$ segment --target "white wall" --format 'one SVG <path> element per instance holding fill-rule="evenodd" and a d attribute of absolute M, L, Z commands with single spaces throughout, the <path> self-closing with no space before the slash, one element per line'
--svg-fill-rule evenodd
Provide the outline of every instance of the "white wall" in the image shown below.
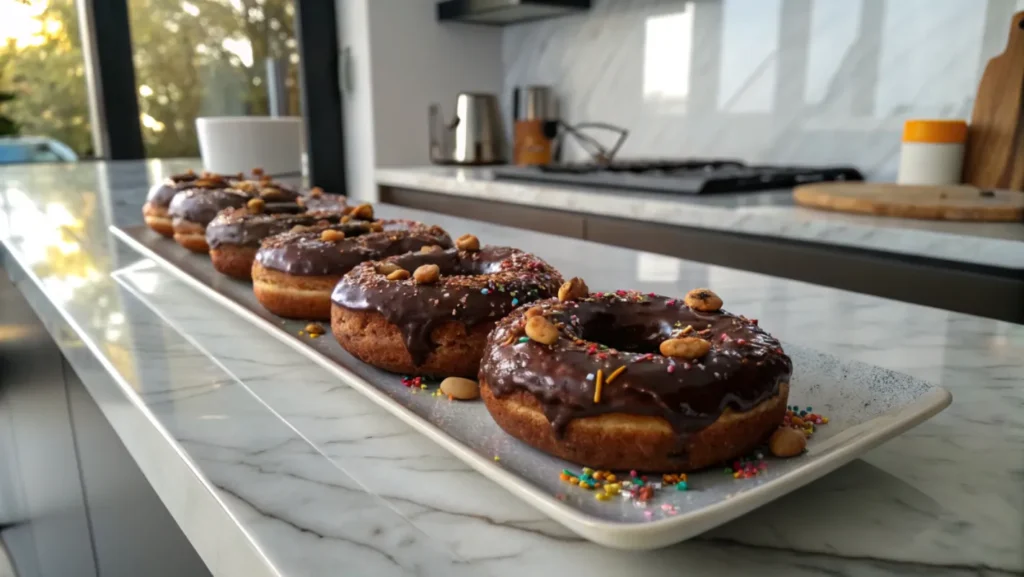
<path fill-rule="evenodd" d="M 470 91 L 500 93 L 503 84 L 501 28 L 437 22 L 435 3 L 425 0 L 337 0 L 341 44 L 350 47 L 352 55 L 353 90 L 343 95 L 343 108 L 349 194 L 359 199 L 377 200 L 372 170 L 377 166 L 409 166 L 429 164 L 427 108 L 432 102 L 441 104 L 446 116 L 452 114 L 456 93 Z"/>

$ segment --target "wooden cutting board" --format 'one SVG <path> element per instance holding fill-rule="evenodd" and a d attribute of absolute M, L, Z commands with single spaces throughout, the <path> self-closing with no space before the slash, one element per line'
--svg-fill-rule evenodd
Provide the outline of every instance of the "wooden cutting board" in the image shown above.
<path fill-rule="evenodd" d="M 1024 12 L 1019 12 L 1013 17 L 1006 49 L 1003 53 L 991 59 L 983 72 L 973 109 L 966 146 L 963 177 L 964 182 L 983 188 L 1000 188 L 1024 191 Z"/>
<path fill-rule="evenodd" d="M 988 190 L 964 185 L 942 186 L 915 186 L 884 183 L 842 182 L 805 184 L 794 189 L 793 196 L 797 204 L 809 207 L 845 212 L 883 216 L 922 219 L 970 221 L 1024 221 L 1024 193 L 1005 190 Z"/>

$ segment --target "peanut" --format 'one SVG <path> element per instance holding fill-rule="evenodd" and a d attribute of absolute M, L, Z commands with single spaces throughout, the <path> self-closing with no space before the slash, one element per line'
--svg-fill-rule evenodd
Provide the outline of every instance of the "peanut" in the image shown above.
<path fill-rule="evenodd" d="M 387 275 L 399 270 L 402 270 L 400 266 L 392 262 L 382 262 L 376 266 L 376 270 L 379 274 L 383 274 Z"/>
<path fill-rule="evenodd" d="M 807 441 L 806 436 L 801 432 L 795 429 L 788 427 L 779 427 L 771 436 L 769 440 L 769 448 L 772 454 L 778 457 L 791 457 L 799 455 L 804 451 Z"/>
<path fill-rule="evenodd" d="M 312 187 L 312 188 L 309 193 L 310 198 L 311 197 L 316 198 L 320 197 L 323 193 L 323 189 L 319 187 Z"/>
<path fill-rule="evenodd" d="M 669 339 L 662 342 L 659 347 L 661 354 L 667 357 L 672 357 L 690 360 L 702 357 L 710 350 L 710 343 L 700 338 L 688 337 Z"/>
<path fill-rule="evenodd" d="M 528 318 L 525 328 L 526 335 L 531 339 L 542 344 L 549 345 L 553 344 L 558 340 L 559 334 L 557 328 L 546 318 L 542 316 L 536 316 Z"/>
<path fill-rule="evenodd" d="M 468 251 L 476 251 L 480 250 L 480 243 L 477 237 L 471 234 L 466 234 L 459 237 L 456 241 L 456 246 L 459 250 Z"/>
<path fill-rule="evenodd" d="M 698 288 L 690 291 L 684 298 L 684 304 L 694 310 L 705 312 L 712 312 L 720 310 L 723 305 L 723 301 L 719 296 L 709 289 L 705 288 Z"/>
<path fill-rule="evenodd" d="M 365 220 L 372 220 L 374 215 L 373 207 L 369 204 L 360 204 L 350 213 L 353 218 Z"/>
<path fill-rule="evenodd" d="M 438 281 L 440 274 L 440 270 L 437 264 L 428 264 L 419 266 L 414 272 L 413 276 L 416 282 L 420 284 L 432 284 Z"/>
<path fill-rule="evenodd" d="M 386 276 L 387 280 L 397 281 L 404 280 L 410 278 L 410 274 L 407 270 L 399 268 Z"/>
<path fill-rule="evenodd" d="M 311 228 L 303 225 L 294 225 L 290 230 L 290 232 L 295 233 L 300 233 L 308 231 Z"/>
<path fill-rule="evenodd" d="M 345 232 L 331 229 L 327 229 L 322 232 L 320 237 L 322 241 L 327 242 L 339 242 L 345 238 Z"/>
<path fill-rule="evenodd" d="M 526 311 L 525 316 L 526 318 L 530 318 L 543 315 L 544 311 L 541 307 L 535 307 L 532 307 Z"/>
<path fill-rule="evenodd" d="M 260 197 L 266 200 L 271 200 L 280 199 L 284 197 L 284 193 L 279 189 L 275 187 L 264 187 L 260 192 Z"/>
<path fill-rule="evenodd" d="M 247 203 L 247 207 L 252 213 L 257 214 L 262 213 L 265 207 L 265 203 L 263 199 L 259 198 L 252 198 Z"/>
<path fill-rule="evenodd" d="M 440 387 L 441 392 L 455 399 L 462 400 L 470 400 L 479 397 L 479 386 L 477 382 L 473 380 L 459 377 L 448 377 L 441 382 Z"/>
<path fill-rule="evenodd" d="M 351 221 L 352 219 L 353 218 L 349 215 L 343 215 L 340 220 L 341 223 L 347 223 Z"/>
<path fill-rule="evenodd" d="M 383 225 L 380 221 L 375 221 L 370 224 L 369 229 L 372 232 L 383 232 Z"/>
<path fill-rule="evenodd" d="M 572 279 L 564 283 L 558 290 L 558 299 L 560 302 L 571 301 L 586 297 L 589 293 L 589 289 L 583 279 L 574 276 Z"/>
<path fill-rule="evenodd" d="M 423 245 L 420 250 L 421 253 L 430 253 L 441 252 L 445 249 L 437 245 Z"/>
<path fill-rule="evenodd" d="M 324 327 L 317 323 L 310 323 L 305 327 L 305 331 L 311 336 L 319 336 L 325 334 L 325 330 Z"/>

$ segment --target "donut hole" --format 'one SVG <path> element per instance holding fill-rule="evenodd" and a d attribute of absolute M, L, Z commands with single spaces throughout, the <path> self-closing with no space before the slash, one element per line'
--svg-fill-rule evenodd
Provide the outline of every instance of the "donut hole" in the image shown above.
<path fill-rule="evenodd" d="M 410 253 L 393 259 L 394 262 L 406 270 L 412 271 L 423 265 L 431 264 L 438 265 L 441 276 L 450 277 L 475 277 L 495 274 L 503 271 L 502 264 L 505 258 L 474 258 L 478 253 L 469 253 L 469 257 L 455 249 L 428 253 Z M 504 251 L 499 255 L 505 257 Z"/>
<path fill-rule="evenodd" d="M 621 303 L 611 306 L 601 303 L 588 303 L 584 302 L 575 307 L 559 313 L 559 320 L 574 327 L 576 336 L 587 341 L 597 343 L 621 351 L 642 354 L 650 353 L 659 354 L 659 346 L 665 340 L 672 337 L 674 326 L 678 321 L 675 315 L 667 315 L 665 310 L 654 310 L 644 304 Z"/>

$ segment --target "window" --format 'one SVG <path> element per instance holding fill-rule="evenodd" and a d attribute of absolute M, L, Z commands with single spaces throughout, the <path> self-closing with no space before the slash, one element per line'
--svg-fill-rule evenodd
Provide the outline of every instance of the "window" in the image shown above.
<path fill-rule="evenodd" d="M 18 0 L 0 0 L 0 122 L 0 163 L 15 162 L 45 162 L 69 160 L 93 155 L 85 74 L 79 31 L 79 22 L 74 0 L 56 0 L 25 2 Z"/>
<path fill-rule="evenodd" d="M 300 115 L 298 83 L 298 53 L 294 30 L 294 8 L 292 0 L 129 0 L 130 26 L 141 124 L 147 157 L 199 156 L 194 119 L 203 116 L 266 115 L 270 113 L 267 68 L 267 58 L 275 59 L 284 70 L 284 115 Z"/>

